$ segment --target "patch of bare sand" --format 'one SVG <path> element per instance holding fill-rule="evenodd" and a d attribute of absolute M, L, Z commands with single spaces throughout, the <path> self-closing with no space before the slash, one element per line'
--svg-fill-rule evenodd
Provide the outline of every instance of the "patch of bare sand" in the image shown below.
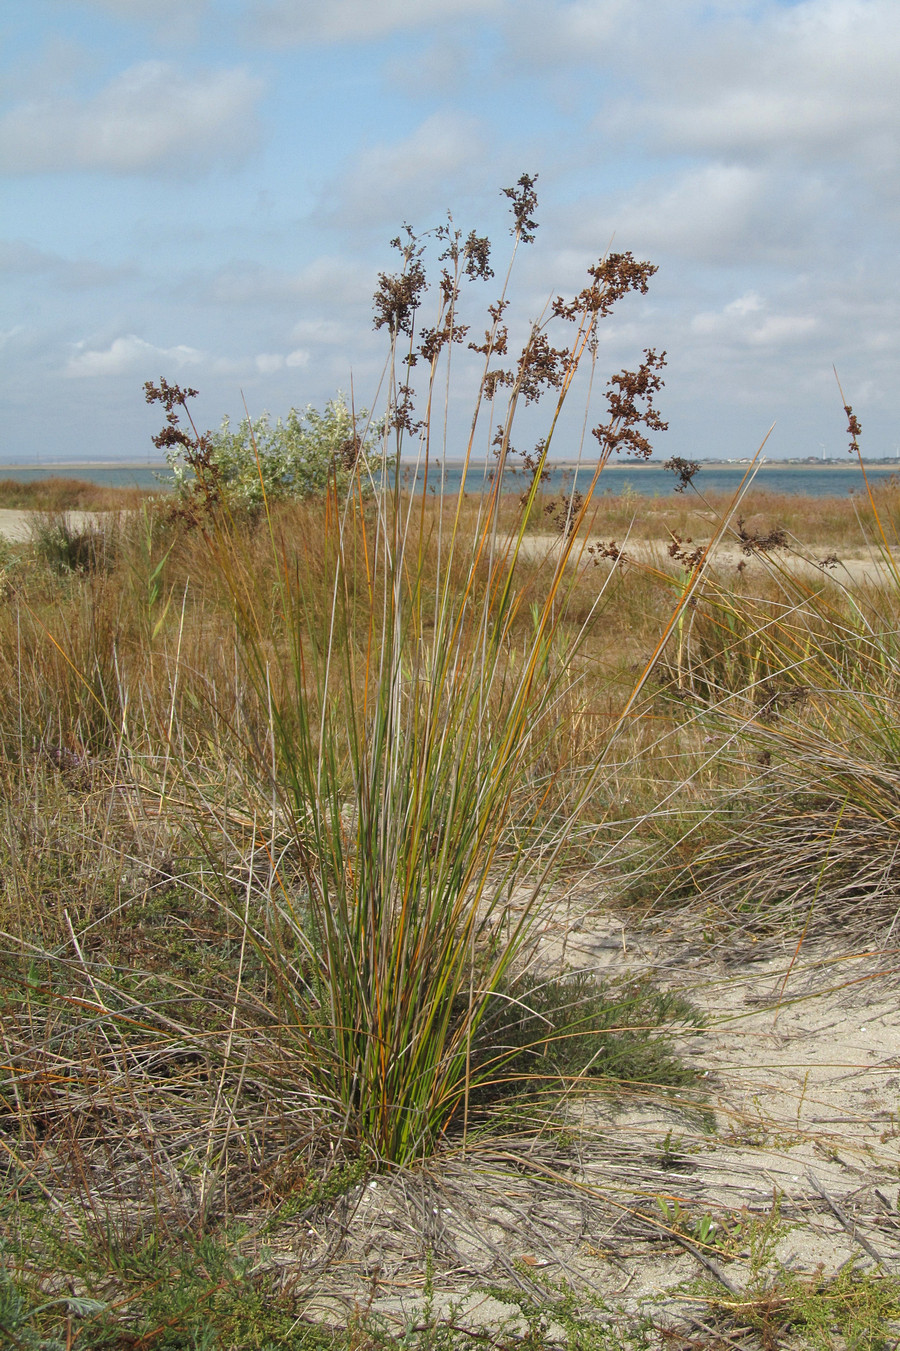
<path fill-rule="evenodd" d="M 689 1332 L 703 1325 L 709 1294 L 689 1285 L 702 1277 L 726 1299 L 738 1300 L 780 1271 L 829 1277 L 847 1263 L 900 1275 L 900 1018 L 897 1011 L 897 949 L 885 947 L 864 952 L 830 941 L 796 950 L 796 941 L 736 960 L 658 929 L 636 930 L 582 901 L 549 912 L 536 960 L 544 970 L 589 969 L 605 977 L 652 973 L 666 986 L 686 993 L 707 1015 L 704 1029 L 680 1035 L 680 1050 L 697 1068 L 716 1124 L 711 1131 L 688 1099 L 636 1092 L 629 1098 L 569 1097 L 564 1130 L 536 1127 L 530 1135 L 477 1137 L 418 1168 L 373 1179 L 282 1233 L 269 1259 L 283 1268 L 285 1284 L 308 1291 L 307 1317 L 340 1322 L 355 1308 L 380 1313 L 396 1329 L 422 1316 L 428 1283 L 433 1284 L 432 1309 L 471 1329 L 523 1330 L 522 1309 L 539 1303 L 551 1319 L 562 1282 L 574 1293 L 580 1309 L 623 1330 L 639 1316 Z M 697 1240 L 705 1225 L 715 1236 L 709 1247 Z M 750 1261 L 753 1242 L 765 1260 Z"/>
<path fill-rule="evenodd" d="M 804 556 L 780 549 L 772 550 L 767 562 L 756 551 L 746 555 L 734 541 L 726 539 L 711 552 L 708 564 L 720 573 L 741 572 L 748 578 L 759 576 L 774 565 L 806 580 L 821 579 L 839 584 L 874 585 L 895 584 L 900 576 L 900 550 L 885 551 L 874 546 L 858 546 L 849 550 L 814 544 L 805 548 Z M 668 541 L 638 540 L 617 544 L 621 551 L 618 560 L 596 554 L 597 564 L 601 568 L 637 566 L 670 570 L 681 565 L 671 559 L 667 551 Z M 526 535 L 520 544 L 523 556 L 534 559 L 552 558 L 560 549 L 560 539 L 558 535 Z M 573 553 L 573 562 L 592 563 L 595 556 L 587 552 L 600 541 L 586 541 L 584 551 L 579 545 Z"/>
<path fill-rule="evenodd" d="M 20 542 L 30 540 L 33 521 L 38 512 L 27 510 L 0 509 L 0 535 L 12 541 Z M 73 528 L 80 530 L 97 521 L 99 513 L 73 510 L 65 513 Z"/>

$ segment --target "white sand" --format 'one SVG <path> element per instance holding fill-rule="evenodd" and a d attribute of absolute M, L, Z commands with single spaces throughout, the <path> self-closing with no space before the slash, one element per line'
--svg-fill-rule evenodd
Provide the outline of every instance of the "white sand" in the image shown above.
<path fill-rule="evenodd" d="M 0 535 L 10 540 L 20 541 L 29 540 L 32 520 L 37 513 L 27 510 L 0 509 Z M 80 529 L 93 520 L 97 519 L 98 513 L 82 511 L 70 511 L 65 514 L 73 526 Z"/>

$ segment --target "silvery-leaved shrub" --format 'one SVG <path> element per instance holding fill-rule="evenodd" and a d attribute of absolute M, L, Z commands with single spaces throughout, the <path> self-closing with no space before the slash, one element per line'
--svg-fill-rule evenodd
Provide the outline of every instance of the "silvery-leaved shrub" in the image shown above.
<path fill-rule="evenodd" d="M 286 417 L 273 422 L 268 412 L 254 420 L 244 417 L 234 428 L 227 416 L 217 432 L 208 434 L 208 459 L 217 483 L 233 506 L 252 508 L 262 505 L 264 496 L 270 501 L 310 498 L 323 495 L 330 483 L 343 493 L 357 470 L 364 489 L 382 478 L 384 464 L 377 428 L 371 428 L 364 412 L 354 416 L 341 392 L 320 411 L 310 405 L 302 412 L 292 407 Z M 165 451 L 174 487 L 179 494 L 189 495 L 194 479 L 194 468 L 184 456 L 182 445 L 176 444 Z"/>

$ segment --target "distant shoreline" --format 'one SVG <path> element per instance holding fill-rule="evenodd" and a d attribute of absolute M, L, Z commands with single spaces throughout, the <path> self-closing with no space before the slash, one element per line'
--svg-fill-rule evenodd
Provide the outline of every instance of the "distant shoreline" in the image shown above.
<path fill-rule="evenodd" d="M 165 472 L 171 468 L 166 462 L 156 462 L 139 459 L 99 459 L 97 460 L 24 462 L 18 461 L 0 461 L 0 474 L 8 471 L 29 472 L 72 471 L 80 469 L 99 470 L 139 470 L 151 472 Z M 855 468 L 858 462 L 849 455 L 843 458 L 832 457 L 825 459 L 767 459 L 758 464 L 759 471 L 789 468 L 800 471 L 821 472 L 825 470 Z M 609 461 L 603 472 L 618 471 L 637 472 L 664 469 L 665 460 Z M 738 469 L 750 467 L 752 461 L 748 459 L 708 459 L 695 461 L 701 467 Z M 547 461 L 548 468 L 561 471 L 587 470 L 595 462 L 587 460 L 553 459 Z M 900 474 L 900 459 L 894 457 L 868 458 L 864 456 L 862 462 L 865 467 L 886 468 L 894 466 Z M 444 460 L 433 458 L 430 462 L 431 467 L 460 470 L 466 461 L 449 457 Z M 417 464 L 424 468 L 424 462 L 412 457 L 401 461 L 402 467 L 411 469 Z M 492 460 L 469 460 L 471 467 L 490 465 Z M 524 474 L 525 468 L 512 462 L 508 468 Z"/>
<path fill-rule="evenodd" d="M 761 471 L 768 469 L 787 469 L 817 472 L 830 469 L 844 470 L 858 468 L 858 461 L 849 457 L 845 459 L 833 458 L 823 460 L 770 459 L 762 462 L 756 467 Z M 666 461 L 660 460 L 611 461 L 603 469 L 604 474 L 611 471 L 643 472 L 664 469 Z M 702 459 L 696 461 L 700 469 L 709 468 L 738 470 L 751 468 L 752 461 L 748 459 Z M 587 470 L 594 462 L 588 460 L 576 461 L 572 460 L 548 459 L 547 467 L 556 470 Z M 894 457 L 878 459 L 863 458 L 862 462 L 865 468 L 895 468 L 900 474 L 900 460 Z M 443 463 L 447 468 L 459 470 L 466 461 L 447 458 Z M 513 463 L 509 467 L 518 472 L 524 472 L 522 467 Z M 401 462 L 404 466 L 413 467 L 415 460 Z M 479 460 L 469 463 L 480 465 L 492 462 Z M 440 466 L 441 460 L 432 460 L 432 466 Z"/>
<path fill-rule="evenodd" d="M 145 460 L 126 460 L 61 461 L 21 462 L 8 462 L 0 461 L 0 473 L 10 470 L 19 471 L 38 472 L 83 469 L 105 469 L 142 470 L 158 472 L 166 471 L 169 467 L 165 462 L 149 462 Z"/>

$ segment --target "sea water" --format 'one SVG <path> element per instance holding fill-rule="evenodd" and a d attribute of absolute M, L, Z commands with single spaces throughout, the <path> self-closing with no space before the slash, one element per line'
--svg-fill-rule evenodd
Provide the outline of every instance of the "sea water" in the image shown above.
<path fill-rule="evenodd" d="M 752 490 L 819 497 L 826 496 L 846 497 L 852 493 L 865 493 L 865 482 L 857 462 L 788 464 L 768 461 L 757 470 Z M 72 463 L 35 466 L 0 465 L 0 477 L 24 482 L 53 477 L 75 478 L 106 486 L 129 487 L 162 490 L 168 477 L 165 465 L 139 462 L 124 464 Z M 660 463 L 626 463 L 609 464 L 602 473 L 597 489 L 599 493 L 668 496 L 678 485 L 676 477 Z M 403 485 L 410 490 L 457 495 L 462 479 L 462 465 L 451 462 L 431 464 L 426 481 L 424 470 L 411 465 L 401 468 Z M 695 490 L 730 493 L 736 490 L 750 466 L 746 464 L 702 463 L 692 483 Z M 578 468 L 550 464 L 543 490 L 551 494 L 589 486 L 595 467 L 587 463 Z M 472 462 L 466 476 L 466 491 L 477 494 L 490 484 L 494 463 Z M 900 475 L 900 462 L 866 466 L 866 473 L 873 487 Z M 506 492 L 523 491 L 529 480 L 522 471 L 506 471 Z"/>

